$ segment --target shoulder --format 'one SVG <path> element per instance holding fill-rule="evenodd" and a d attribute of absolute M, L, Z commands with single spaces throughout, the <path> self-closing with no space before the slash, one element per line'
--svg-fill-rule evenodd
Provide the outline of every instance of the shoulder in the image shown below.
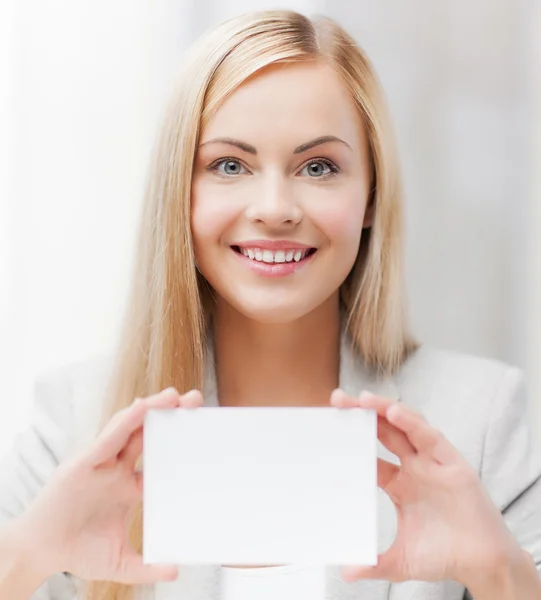
<path fill-rule="evenodd" d="M 19 514 L 53 475 L 58 465 L 65 461 L 94 435 L 92 415 L 100 413 L 102 400 L 101 391 L 109 361 L 93 357 L 88 359 L 41 371 L 33 379 L 32 403 L 28 425 L 16 434 L 10 448 L 0 458 L 0 528 L 4 517 L 11 518 Z"/>
<path fill-rule="evenodd" d="M 90 441 L 97 433 L 107 387 L 113 363 L 113 356 L 105 354 L 93 354 L 86 357 L 68 362 L 62 365 L 41 371 L 35 378 L 34 389 L 34 415 L 46 415 L 49 420 L 63 429 L 70 431 L 71 445 L 77 447 Z"/>
<path fill-rule="evenodd" d="M 496 359 L 439 348 L 425 344 L 421 346 L 409 356 L 400 369 L 401 376 L 410 376 L 420 372 L 430 371 L 435 375 L 447 373 L 466 375 L 474 379 L 500 377 L 510 369 L 517 369 L 511 365 Z"/>
<path fill-rule="evenodd" d="M 422 346 L 408 358 L 394 378 L 399 391 L 401 401 L 424 415 L 433 426 L 441 430 L 472 463 L 480 465 L 489 429 L 500 420 L 508 421 L 513 414 L 527 423 L 527 409 L 523 374 L 520 369 L 497 360 L 426 346 Z"/>
<path fill-rule="evenodd" d="M 83 384 L 106 375 L 112 364 L 112 356 L 105 354 L 92 354 L 83 358 L 69 361 L 59 366 L 53 367 L 39 372 L 36 378 L 37 383 L 56 386 L 61 385 L 67 385 L 71 386 Z"/>
<path fill-rule="evenodd" d="M 395 382 L 404 394 L 416 394 L 419 398 L 418 402 L 428 402 L 436 399 L 437 395 L 442 394 L 456 401 L 460 398 L 478 398 L 478 402 L 487 397 L 493 397 L 503 388 L 511 390 L 520 385 L 523 379 L 523 372 L 516 367 L 494 359 L 427 346 L 421 346 L 409 357 L 395 376 Z"/>

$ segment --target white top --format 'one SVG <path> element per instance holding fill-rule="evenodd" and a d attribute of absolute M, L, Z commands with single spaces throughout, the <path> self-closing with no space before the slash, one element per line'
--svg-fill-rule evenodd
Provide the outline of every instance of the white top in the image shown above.
<path fill-rule="evenodd" d="M 282 566 L 249 568 L 221 567 L 221 600 L 325 600 L 325 567 L 298 565 L 291 564 Z"/>

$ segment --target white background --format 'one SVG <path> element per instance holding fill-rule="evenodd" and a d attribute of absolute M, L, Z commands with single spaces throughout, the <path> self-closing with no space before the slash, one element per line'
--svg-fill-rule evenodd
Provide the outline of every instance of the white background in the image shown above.
<path fill-rule="evenodd" d="M 35 376 L 52 368 L 108 350 L 113 343 L 127 285 L 134 242 L 134 227 L 140 208 L 147 161 L 157 122 L 183 48 L 205 28 L 229 16 L 252 8 L 289 7 L 309 13 L 325 12 L 343 23 L 372 57 L 387 92 L 398 134 L 407 191 L 407 276 L 413 322 L 420 338 L 432 344 L 502 359 L 525 368 L 535 406 L 541 407 L 541 327 L 537 307 L 541 307 L 541 221 L 539 168 L 541 126 L 535 107 L 541 106 L 541 45 L 534 39 L 541 22 L 534 0 L 457 0 L 452 3 L 435 3 L 430 0 L 345 0 L 272 3 L 234 0 L 230 2 L 159 0 L 2 0 L 0 12 L 0 454 L 8 449 L 16 432 L 26 426 Z"/>

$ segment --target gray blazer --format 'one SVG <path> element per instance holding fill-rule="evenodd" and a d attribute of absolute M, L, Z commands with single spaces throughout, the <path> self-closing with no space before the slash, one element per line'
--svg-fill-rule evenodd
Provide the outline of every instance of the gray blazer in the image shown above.
<path fill-rule="evenodd" d="M 365 389 L 397 399 L 423 414 L 432 425 L 441 430 L 478 472 L 487 490 L 521 545 L 532 554 L 541 574 L 541 453 L 532 433 L 530 408 L 525 397 L 522 373 L 517 369 L 495 361 L 421 347 L 392 378 L 378 379 L 371 376 L 356 357 L 344 335 L 341 350 L 340 385 L 347 393 L 356 394 Z M 95 357 L 45 374 L 36 381 L 31 424 L 27 431 L 18 435 L 11 451 L 0 463 L 0 528 L 8 520 L 21 514 L 51 476 L 58 465 L 75 450 L 90 442 L 97 431 L 101 400 L 110 366 L 109 357 Z M 347 584 L 341 580 L 338 567 L 328 566 L 326 600 L 464 600 L 471 597 L 461 584 L 453 581 L 430 583 L 414 581 L 392 584 L 378 579 Z M 142 600 L 219 600 L 220 566 L 183 566 L 176 581 L 138 587 L 136 597 Z M 78 581 L 69 574 L 56 574 L 45 582 L 32 596 L 32 600 L 74 600 Z M 395 533 L 395 513 L 392 504 L 380 489 L 379 504 L 380 551 L 388 547 Z M 213 368 L 208 368 L 204 390 L 206 406 L 218 406 Z M 379 444 L 378 455 L 397 464 L 398 459 Z"/>

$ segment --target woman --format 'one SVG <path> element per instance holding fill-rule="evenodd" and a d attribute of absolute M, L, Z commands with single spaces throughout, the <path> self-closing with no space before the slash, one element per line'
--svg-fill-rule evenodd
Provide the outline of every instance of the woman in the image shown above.
<path fill-rule="evenodd" d="M 248 576 L 246 568 L 142 566 L 141 474 L 136 468 L 142 449 L 142 425 L 146 409 L 176 406 L 312 406 L 359 407 L 378 411 L 378 438 L 385 448 L 378 464 L 378 483 L 396 506 L 398 537 L 373 568 L 349 567 L 338 574 L 329 568 L 326 598 L 493 600 L 541 598 L 541 492 L 541 464 L 533 449 L 519 371 L 499 363 L 418 347 L 407 331 L 403 308 L 401 226 L 402 192 L 395 149 L 382 93 L 367 58 L 346 33 L 330 19 L 311 20 L 290 11 L 267 11 L 234 18 L 200 40 L 189 53 L 161 130 L 143 210 L 135 275 L 123 333 L 110 376 L 108 399 L 97 439 L 63 460 L 72 446 L 66 441 L 53 457 L 61 465 L 25 511 L 14 499 L 17 478 L 26 463 L 43 460 L 44 449 L 29 457 L 14 453 L 17 469 L 5 481 L 1 505 L 11 518 L 3 539 L 18 549 L 0 588 L 25 598 L 38 587 L 51 600 L 65 592 L 53 592 L 53 572 L 54 584 L 65 590 L 72 576 L 93 582 L 83 589 L 85 600 L 119 600 L 129 591 L 156 592 L 156 598 L 231 599 L 219 581 Z M 56 414 L 57 434 L 67 435 L 82 426 Z M 260 596 L 279 567 L 262 566 Z M 42 426 L 41 442 L 56 436 Z M 52 399 L 67 388 L 58 383 Z M 125 536 L 125 517 L 130 517 L 129 536 Z M 175 390 L 152 395 L 171 385 Z"/>

